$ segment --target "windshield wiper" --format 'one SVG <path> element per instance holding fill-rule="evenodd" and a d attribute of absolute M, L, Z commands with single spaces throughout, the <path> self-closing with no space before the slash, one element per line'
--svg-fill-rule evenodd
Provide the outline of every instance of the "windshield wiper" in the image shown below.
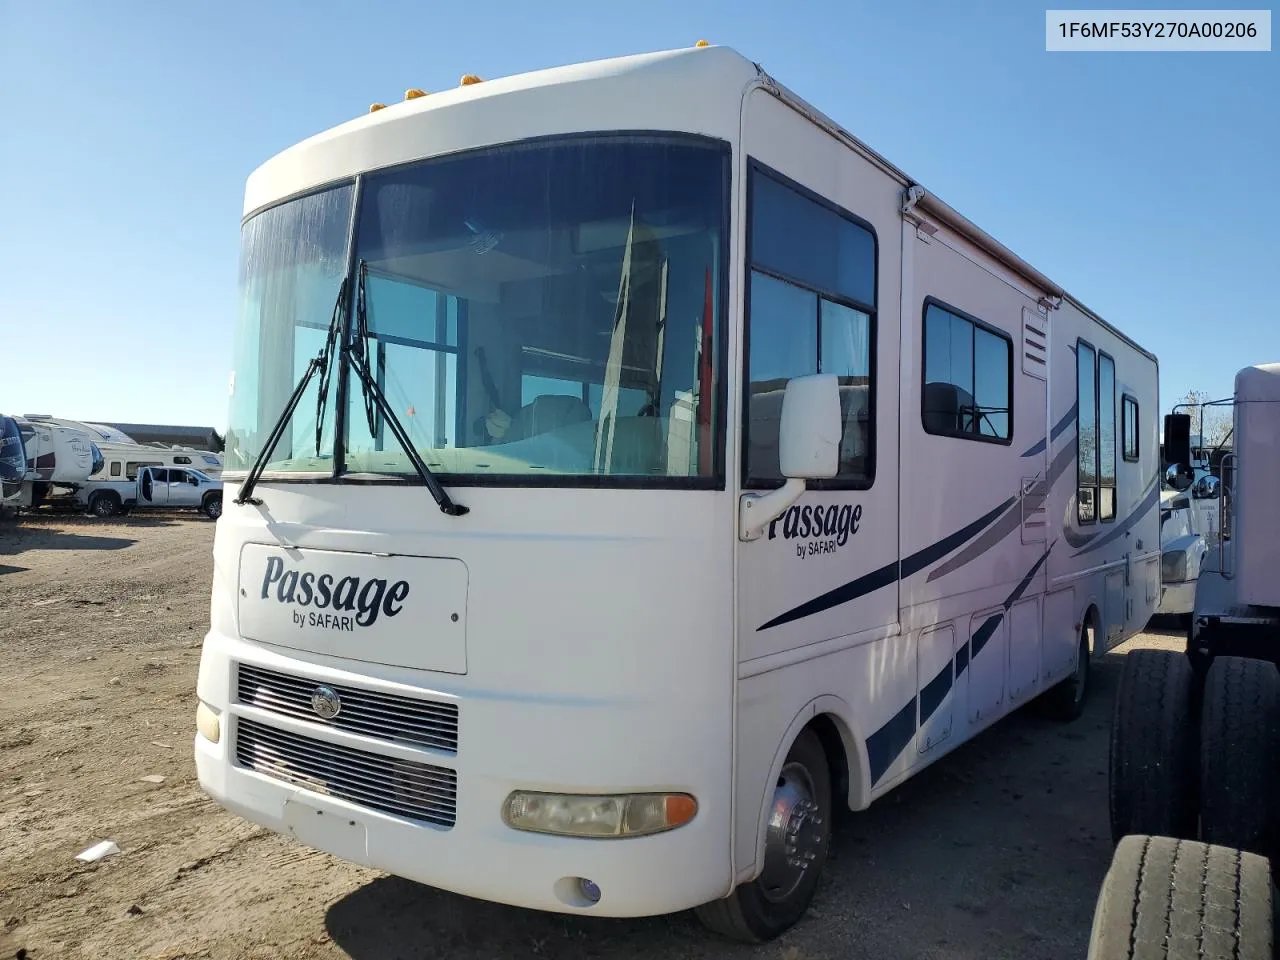
<path fill-rule="evenodd" d="M 273 426 L 266 443 L 249 471 L 234 503 L 260 505 L 263 501 L 250 495 L 265 469 L 312 377 L 318 372 L 321 376 L 317 407 L 316 440 L 316 455 L 319 456 L 323 423 L 323 411 L 331 378 L 331 366 L 342 326 L 345 309 L 348 280 L 344 278 L 339 288 L 325 342 L 320 352 L 309 363 L 284 409 Z"/>
<path fill-rule="evenodd" d="M 348 361 L 363 385 L 366 416 L 371 435 L 376 435 L 377 428 L 375 411 L 380 413 L 410 460 L 419 476 L 444 514 L 451 516 L 461 516 L 469 512 L 469 508 L 455 503 L 421 458 L 400 421 L 391 409 L 383 392 L 370 372 L 366 356 L 366 342 L 368 337 L 366 299 L 365 293 L 367 266 L 362 258 L 357 267 L 358 272 L 356 298 L 356 330 L 351 342 L 344 348 Z"/>

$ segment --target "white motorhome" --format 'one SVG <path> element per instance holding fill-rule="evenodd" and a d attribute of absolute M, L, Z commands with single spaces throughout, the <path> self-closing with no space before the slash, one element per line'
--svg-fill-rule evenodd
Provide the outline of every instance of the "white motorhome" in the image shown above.
<path fill-rule="evenodd" d="M 211 615 L 199 669 L 195 762 L 203 789 L 238 814 L 341 857 L 467 895 L 543 910 L 611 916 L 652 915 L 694 907 L 712 928 L 746 940 L 770 939 L 803 916 L 827 853 L 834 807 L 861 809 L 1033 697 L 1065 720 L 1080 715 L 1091 661 L 1145 625 L 1160 593 L 1157 360 L 739 53 L 712 46 L 581 64 L 410 97 L 293 146 L 252 173 L 246 191 L 224 512 L 217 525 Z"/>

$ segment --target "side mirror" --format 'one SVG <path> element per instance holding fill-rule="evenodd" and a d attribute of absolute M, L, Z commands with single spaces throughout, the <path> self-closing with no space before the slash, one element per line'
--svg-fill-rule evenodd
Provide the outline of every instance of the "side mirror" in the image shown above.
<path fill-rule="evenodd" d="M 779 431 L 779 462 L 782 475 L 789 479 L 822 479 L 835 477 L 839 469 L 839 454 L 843 430 L 838 377 L 820 374 L 790 379 L 786 386 L 783 399 Z"/>
<path fill-rule="evenodd" d="M 794 378 L 785 387 L 779 424 L 779 467 L 785 481 L 781 487 L 763 494 L 745 493 L 739 501 L 739 538 L 745 541 L 758 539 L 772 521 L 784 513 L 806 490 L 808 480 L 830 478 L 837 475 L 843 427 L 838 377 L 820 374 Z"/>
<path fill-rule="evenodd" d="M 1170 464 L 1166 471 L 1165 482 L 1169 488 L 1180 492 L 1188 489 L 1192 484 L 1194 477 L 1192 470 L 1179 461 Z"/>
<path fill-rule="evenodd" d="M 1220 492 L 1220 483 L 1219 478 L 1211 475 L 1206 475 L 1197 480 L 1192 489 L 1192 496 L 1196 499 L 1217 499 Z"/>
<path fill-rule="evenodd" d="M 1167 414 L 1164 419 L 1164 442 L 1165 462 L 1171 464 L 1191 464 L 1191 451 L 1190 436 L 1191 416 L 1187 414 Z"/>

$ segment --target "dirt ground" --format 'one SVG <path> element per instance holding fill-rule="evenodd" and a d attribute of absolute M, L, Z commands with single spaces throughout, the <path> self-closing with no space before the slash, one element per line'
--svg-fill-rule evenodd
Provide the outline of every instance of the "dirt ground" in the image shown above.
<path fill-rule="evenodd" d="M 176 516 L 102 521 L 79 517 L 29 518 L 0 528 L 0 960 L 87 960 L 279 958 L 378 960 L 419 957 L 705 958 L 754 955 L 792 960 L 855 957 L 981 959 L 1084 958 L 1095 897 L 1111 853 L 1107 824 L 1107 733 L 1122 649 L 1099 664 L 1087 713 L 1073 725 L 1056 725 L 1023 710 L 930 768 L 864 813 L 843 816 L 811 915 L 778 942 L 755 950 L 713 939 L 688 914 L 642 921 L 566 918 L 482 903 L 358 868 L 280 838 L 225 812 L 206 798 L 195 781 L 192 751 L 195 679 L 207 612 L 214 524 L 202 518 Z M 108 838 L 122 851 L 90 865 L 74 859 L 85 848 Z M 1174 645 L 1177 635 L 1148 633 L 1129 644 Z"/>

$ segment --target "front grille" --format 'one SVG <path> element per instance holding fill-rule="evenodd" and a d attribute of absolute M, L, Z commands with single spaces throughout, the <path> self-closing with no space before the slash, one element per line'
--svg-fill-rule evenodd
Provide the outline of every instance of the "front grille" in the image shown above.
<path fill-rule="evenodd" d="M 269 726 L 242 717 L 237 720 L 235 749 L 236 763 L 266 775 L 319 793 L 350 801 L 386 813 L 452 828 L 456 817 L 457 774 L 453 770 L 413 761 L 408 761 L 325 742 Z"/>
<path fill-rule="evenodd" d="M 341 712 L 331 720 L 322 719 L 311 709 L 311 696 L 320 683 L 241 663 L 238 667 L 238 695 L 240 702 L 265 710 L 381 739 L 457 753 L 458 736 L 458 708 L 456 704 L 435 702 L 334 684 L 326 684 L 340 696 Z"/>

